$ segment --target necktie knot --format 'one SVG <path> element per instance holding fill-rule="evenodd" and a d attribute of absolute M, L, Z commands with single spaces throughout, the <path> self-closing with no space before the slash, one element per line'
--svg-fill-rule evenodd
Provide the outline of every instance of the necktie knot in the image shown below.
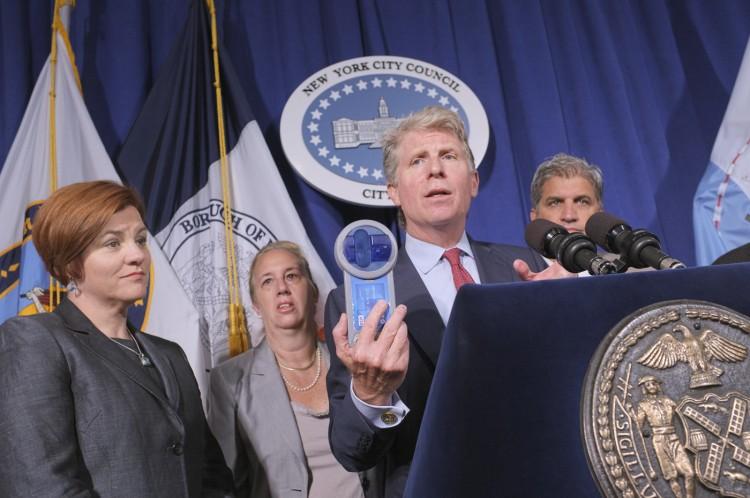
<path fill-rule="evenodd" d="M 451 267 L 457 266 L 461 265 L 460 258 L 462 253 L 461 249 L 455 247 L 450 249 L 449 249 L 444 252 L 444 258 L 450 263 Z"/>
<path fill-rule="evenodd" d="M 462 252 L 460 248 L 452 248 L 445 251 L 443 257 L 449 262 L 454 283 L 456 290 L 465 284 L 470 283 L 474 283 L 474 281 L 470 274 L 462 264 L 460 259 Z"/>

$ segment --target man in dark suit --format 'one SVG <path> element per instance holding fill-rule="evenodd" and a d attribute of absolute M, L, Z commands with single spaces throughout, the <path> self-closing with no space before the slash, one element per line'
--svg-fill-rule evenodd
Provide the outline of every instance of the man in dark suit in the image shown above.
<path fill-rule="evenodd" d="M 375 332 L 379 318 L 386 310 L 385 302 L 378 303 L 368 317 L 358 339 L 352 346 L 348 344 L 344 289 L 340 287 L 330 294 L 326 306 L 326 336 L 330 350 L 334 351 L 327 380 L 330 405 L 329 437 L 334 455 L 349 471 L 360 471 L 377 466 L 382 473 L 385 496 L 402 496 L 439 353 L 442 336 L 458 288 L 465 283 L 489 283 L 522 280 L 513 267 L 514 260 L 523 260 L 532 271 L 541 271 L 545 266 L 540 257 L 525 248 L 472 241 L 465 233 L 465 224 L 471 202 L 478 192 L 479 179 L 463 125 L 456 114 L 439 107 L 429 107 L 406 119 L 383 139 L 384 165 L 390 199 L 399 207 L 406 234 L 405 244 L 400 252 L 394 270 L 395 301 L 398 305 L 377 338 Z M 535 273 L 535 278 L 554 277 L 560 269 L 550 268 L 545 272 Z"/>
<path fill-rule="evenodd" d="M 603 210 L 603 176 L 599 167 L 582 158 L 563 153 L 559 153 L 539 164 L 534 174 L 530 189 L 532 205 L 529 215 L 530 220 L 545 219 L 561 225 L 570 232 L 584 232 L 587 221 L 593 214 Z M 526 279 L 533 279 L 537 276 L 520 260 L 515 265 L 517 271 Z M 550 265 L 560 265 L 553 261 L 545 261 Z M 614 259 L 616 255 L 611 254 L 604 257 Z M 588 274 L 585 270 L 581 275 Z"/>
<path fill-rule="evenodd" d="M 539 164 L 531 182 L 531 198 L 533 206 L 529 216 L 532 221 L 538 218 L 550 220 L 564 227 L 570 232 L 584 232 L 586 223 L 591 216 L 603 209 L 603 177 L 600 168 L 584 159 L 563 153 L 559 153 Z"/>
<path fill-rule="evenodd" d="M 532 180 L 530 190 L 532 205 L 529 215 L 530 220 L 545 219 L 561 225 L 570 232 L 584 233 L 587 222 L 591 216 L 603 210 L 603 176 L 600 168 L 583 158 L 563 153 L 559 153 L 543 161 L 537 168 Z M 519 260 L 514 265 L 519 274 L 526 280 L 532 280 L 538 278 L 537 274 L 530 270 L 524 262 Z M 612 261 L 618 258 L 617 254 L 605 252 L 600 254 L 603 258 Z M 650 271 L 652 268 L 635 268 L 629 267 L 627 272 Z M 544 259 L 548 265 L 559 267 L 559 263 Z M 588 271 L 584 270 L 577 276 L 589 276 Z M 560 268 L 559 275 L 565 275 L 565 270 Z"/>

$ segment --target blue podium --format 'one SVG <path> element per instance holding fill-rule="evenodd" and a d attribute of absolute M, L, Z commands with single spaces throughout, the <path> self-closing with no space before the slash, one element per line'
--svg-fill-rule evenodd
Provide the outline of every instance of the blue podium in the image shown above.
<path fill-rule="evenodd" d="M 579 409 L 584 377 L 591 357 L 606 333 L 622 319 L 642 307 L 666 300 L 689 299 L 711 301 L 750 316 L 750 263 L 667 271 L 658 271 L 544 282 L 465 286 L 458 294 L 443 343 L 405 493 L 411 498 L 434 497 L 600 497 L 599 491 L 589 471 L 582 441 Z"/>

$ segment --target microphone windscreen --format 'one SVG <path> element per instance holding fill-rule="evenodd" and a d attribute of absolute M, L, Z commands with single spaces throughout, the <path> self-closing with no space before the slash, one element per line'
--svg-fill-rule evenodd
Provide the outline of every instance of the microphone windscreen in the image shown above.
<path fill-rule="evenodd" d="M 538 218 L 527 225 L 525 232 L 525 240 L 529 247 L 542 254 L 548 257 L 545 248 L 545 238 L 549 231 L 558 228 L 564 231 L 566 229 L 555 223 L 545 219 Z"/>
<path fill-rule="evenodd" d="M 614 228 L 620 225 L 627 225 L 627 223 L 613 215 L 602 211 L 592 214 L 587 222 L 585 228 L 586 234 L 597 244 L 613 252 L 613 249 L 608 247 L 607 234 Z"/>

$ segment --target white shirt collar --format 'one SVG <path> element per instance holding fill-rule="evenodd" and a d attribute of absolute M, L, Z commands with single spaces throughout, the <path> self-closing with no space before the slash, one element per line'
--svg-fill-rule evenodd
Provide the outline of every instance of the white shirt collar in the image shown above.
<path fill-rule="evenodd" d="M 426 274 L 433 270 L 440 261 L 446 249 L 441 247 L 418 239 L 412 236 L 407 231 L 405 239 L 405 249 L 416 269 L 422 274 Z M 463 233 L 459 241 L 455 246 L 462 250 L 465 255 L 474 259 L 474 256 L 466 232 Z"/>

